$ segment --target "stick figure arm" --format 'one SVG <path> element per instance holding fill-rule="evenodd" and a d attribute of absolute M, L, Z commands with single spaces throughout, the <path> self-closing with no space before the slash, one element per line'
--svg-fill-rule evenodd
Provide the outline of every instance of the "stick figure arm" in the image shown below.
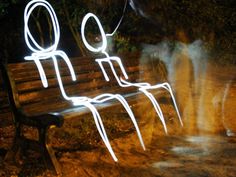
<path fill-rule="evenodd" d="M 127 78 L 128 80 L 128 74 L 127 74 L 124 66 L 120 58 L 116 56 L 114 56 L 109 58 L 111 59 L 109 60 L 117 62 L 122 72 L 122 73 L 126 80 Z"/>
<path fill-rule="evenodd" d="M 75 72 L 70 60 L 69 59 L 67 55 L 64 51 L 60 50 L 55 50 L 57 51 L 54 51 L 52 55 L 56 56 L 60 56 L 66 63 L 70 72 L 73 82 L 74 80 L 75 82 L 76 78 Z"/>
<path fill-rule="evenodd" d="M 25 60 L 33 60 L 35 63 L 38 69 L 39 74 L 41 79 L 41 81 L 44 87 L 46 88 L 48 87 L 48 83 L 45 72 L 43 68 L 39 58 L 36 56 L 27 56 L 26 55 Z"/>
<path fill-rule="evenodd" d="M 96 59 L 95 61 L 98 63 L 102 71 L 104 77 L 106 81 L 109 81 L 110 80 L 103 65 L 102 62 L 108 62 L 106 60 L 102 59 Z"/>

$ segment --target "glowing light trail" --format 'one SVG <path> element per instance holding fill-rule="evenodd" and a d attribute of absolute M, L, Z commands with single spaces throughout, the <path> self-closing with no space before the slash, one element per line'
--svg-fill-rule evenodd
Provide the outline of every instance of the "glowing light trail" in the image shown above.
<path fill-rule="evenodd" d="M 71 76 L 73 81 L 75 81 L 76 77 L 71 63 L 66 53 L 60 50 L 57 50 L 57 46 L 59 41 L 60 35 L 59 24 L 55 13 L 52 7 L 47 1 L 43 0 L 33 0 L 27 4 L 24 15 L 25 29 L 24 33 L 25 35 L 25 40 L 27 45 L 32 52 L 31 56 L 26 56 L 25 59 L 34 61 L 37 67 L 40 74 L 41 80 L 44 87 L 48 87 L 48 84 L 46 76 L 40 60 L 44 60 L 52 58 L 57 78 L 61 92 L 62 96 L 67 100 L 72 101 L 75 106 L 84 106 L 88 108 L 92 113 L 96 126 L 101 137 L 103 141 L 115 162 L 118 160 L 113 151 L 108 138 L 100 115 L 97 110 L 93 104 L 100 104 L 110 100 L 116 99 L 123 105 L 130 117 L 134 125 L 137 132 L 138 137 L 143 148 L 145 151 L 145 148 L 141 134 L 139 128 L 132 111 L 126 101 L 121 95 L 117 94 L 113 94 L 105 93 L 98 96 L 94 98 L 84 97 L 71 97 L 66 94 L 59 70 L 57 58 L 58 56 L 62 58 L 66 63 L 70 71 Z M 28 24 L 29 19 L 30 15 L 34 9 L 39 6 L 44 6 L 50 15 L 52 21 L 55 38 L 54 44 L 47 48 L 44 48 L 39 45 L 34 38 L 29 29 Z"/>
<path fill-rule="evenodd" d="M 45 60 L 52 57 L 55 63 L 57 63 L 56 58 L 54 57 L 58 56 L 62 57 L 65 61 L 69 69 L 71 74 L 72 80 L 76 80 L 75 74 L 73 68 L 69 59 L 66 54 L 62 51 L 60 50 L 56 50 L 59 42 L 60 37 L 60 33 L 59 24 L 55 13 L 53 9 L 49 3 L 47 1 L 43 0 L 33 0 L 28 3 L 25 9 L 24 14 L 24 33 L 25 41 L 30 50 L 33 52 L 31 56 L 27 56 L 26 55 L 25 60 L 33 60 L 35 63 L 39 71 L 40 76 L 44 87 L 48 87 L 48 84 L 46 76 L 44 71 L 40 62 L 40 60 Z M 54 34 L 54 44 L 47 48 L 44 48 L 39 45 L 36 41 L 31 33 L 29 28 L 28 26 L 29 18 L 34 9 L 39 6 L 45 7 L 48 12 L 51 18 Z M 63 94 L 68 101 L 68 98 L 65 93 L 63 88 L 61 87 Z M 59 71 L 59 70 L 56 66 L 58 64 L 56 64 L 55 69 Z M 60 75 L 58 71 L 57 76 Z"/>
<path fill-rule="evenodd" d="M 126 0 L 125 3 L 123 10 L 122 15 L 115 29 L 114 29 L 112 33 L 108 34 L 105 35 L 107 36 L 113 36 L 119 27 L 124 17 L 125 11 L 127 6 L 128 0 Z"/>
<path fill-rule="evenodd" d="M 88 49 L 90 51 L 98 53 L 98 52 L 102 53 L 107 57 L 103 58 L 100 58 L 95 60 L 99 65 L 101 69 L 106 81 L 109 81 L 109 77 L 105 69 L 104 68 L 103 63 L 107 63 L 109 64 L 113 74 L 115 77 L 118 83 L 121 87 L 128 87 L 133 86 L 138 87 L 141 92 L 142 92 L 149 98 L 153 105 L 163 125 L 165 131 L 167 134 L 167 129 L 164 117 L 161 109 L 158 103 L 153 95 L 148 90 L 158 89 L 159 88 L 163 88 L 167 90 L 170 94 L 180 122 L 183 127 L 183 125 L 182 121 L 175 99 L 172 90 L 170 86 L 167 82 L 161 84 L 151 85 L 148 83 L 132 83 L 128 81 L 127 82 L 128 76 L 122 63 L 120 58 L 116 56 L 109 56 L 109 54 L 105 51 L 107 47 L 107 36 L 109 35 L 106 35 L 100 21 L 97 16 L 91 13 L 87 13 L 83 19 L 81 26 L 81 34 L 83 42 Z M 85 34 L 85 27 L 87 22 L 89 18 L 94 18 L 99 28 L 101 34 L 102 40 L 102 44 L 100 47 L 96 48 L 89 44 L 86 39 Z M 112 62 L 117 62 L 122 72 L 123 76 L 126 80 L 125 80 L 118 76 L 118 75 L 114 67 Z"/>

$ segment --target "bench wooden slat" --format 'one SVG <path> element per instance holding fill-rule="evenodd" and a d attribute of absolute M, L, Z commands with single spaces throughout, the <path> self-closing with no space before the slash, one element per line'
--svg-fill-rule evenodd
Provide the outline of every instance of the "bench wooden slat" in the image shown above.
<path fill-rule="evenodd" d="M 56 78 L 54 69 L 53 62 L 49 60 L 46 60 L 42 62 L 49 83 L 49 87 L 45 89 L 42 85 L 37 68 L 34 62 L 30 61 L 21 63 L 14 63 L 8 65 L 10 71 L 14 78 L 14 81 L 16 85 L 20 103 L 22 107 L 26 106 L 26 109 L 31 104 L 43 102 L 45 105 L 45 101 L 49 100 L 54 101 L 63 101 L 63 99 L 58 88 L 58 83 Z M 134 91 L 136 88 L 121 88 L 117 85 L 116 80 L 112 77 L 110 82 L 106 82 L 100 70 L 98 63 L 96 63 L 94 58 L 88 57 L 83 57 L 79 58 L 72 58 L 71 61 L 73 65 L 78 80 L 76 82 L 72 82 L 67 66 L 63 60 L 58 61 L 60 69 L 61 76 L 67 93 L 72 96 L 95 96 L 99 94 L 99 92 L 104 92 L 119 93 L 123 94 L 128 91 Z M 140 66 L 138 60 L 131 59 L 129 60 L 124 60 L 123 62 L 126 70 L 129 76 L 129 80 L 132 82 L 141 82 L 146 81 L 139 77 L 143 73 L 139 71 L 144 67 Z M 7 102 L 6 94 L 4 92 L 0 92 L 0 96 L 6 100 L 1 102 L 0 108 L 4 108 L 9 106 Z M 112 75 L 109 65 L 105 64 L 105 66 L 109 75 L 112 76 Z"/>
<path fill-rule="evenodd" d="M 27 69 L 22 68 L 19 64 L 11 64 L 10 68 L 11 67 L 12 68 L 11 73 L 12 71 L 13 75 L 17 75 L 14 79 L 18 82 L 24 82 L 24 80 L 32 80 L 36 79 L 37 80 L 39 76 L 37 69 L 37 68 L 34 62 L 26 62 L 31 66 Z M 99 71 L 100 73 L 100 69 L 97 63 L 96 62 L 92 63 L 88 63 L 85 65 L 80 64 L 82 63 L 77 63 L 80 65 L 74 65 L 74 61 L 79 60 L 76 58 L 74 58 L 71 60 L 75 71 L 76 71 L 77 74 L 81 73 L 85 73 L 91 71 Z M 55 77 L 55 73 L 52 61 L 47 60 L 41 62 L 46 73 L 48 78 L 50 78 Z M 68 68 L 66 64 L 65 63 L 61 63 L 63 64 L 59 65 L 60 69 L 60 72 L 62 76 L 70 75 L 69 71 L 68 73 Z M 134 72 L 140 70 L 139 65 L 135 66 L 130 66 L 132 67 L 126 66 L 129 72 Z M 110 66 L 106 66 L 107 68 Z"/>
<path fill-rule="evenodd" d="M 23 107 L 26 105 L 43 101 L 47 99 L 52 100 L 50 101 L 58 100 L 58 98 L 63 99 L 58 88 L 58 83 L 55 74 L 54 68 L 51 61 L 42 61 L 43 67 L 46 68 L 45 72 L 48 79 L 49 84 L 48 88 L 44 89 L 40 80 L 38 72 L 34 62 L 28 62 L 21 64 L 10 64 L 9 67 L 11 72 L 14 77 L 19 97 L 19 101 Z M 73 66 L 78 80 L 74 82 L 71 79 L 70 74 L 67 67 L 63 61 L 60 61 L 62 70 L 62 72 L 60 71 L 63 82 L 67 93 L 72 96 L 83 96 L 96 95 L 91 92 L 99 94 L 98 90 L 100 90 L 103 88 L 112 88 L 111 90 L 107 89 L 106 92 L 112 92 L 114 85 L 118 88 L 118 86 L 115 79 L 111 77 L 111 82 L 106 82 L 103 76 L 97 63 L 95 62 L 91 63 L 91 59 L 85 58 L 79 59 L 75 58 L 71 60 L 73 64 L 81 64 L 81 62 L 88 65 L 82 66 Z M 129 79 L 136 81 L 134 78 L 138 78 L 139 74 L 139 66 L 135 66 L 129 65 L 128 69 Z M 112 76 L 111 70 L 107 64 L 108 74 Z M 28 71 L 25 70 L 24 67 L 28 69 Z M 83 72 L 79 72 L 83 68 Z M 120 89 L 121 90 L 125 90 L 124 88 Z"/>

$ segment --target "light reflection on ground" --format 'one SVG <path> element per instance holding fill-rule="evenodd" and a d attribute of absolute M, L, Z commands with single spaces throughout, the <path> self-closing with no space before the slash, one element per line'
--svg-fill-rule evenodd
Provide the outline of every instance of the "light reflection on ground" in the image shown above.
<path fill-rule="evenodd" d="M 133 147 L 136 142 L 132 140 L 137 139 L 131 135 L 128 137 L 112 141 L 114 149 L 117 153 L 119 159 L 119 163 L 113 163 L 108 154 L 100 149 L 91 152 L 81 152 L 74 154 L 79 158 L 73 162 L 73 166 L 74 172 L 71 168 L 71 161 L 70 163 L 71 154 L 64 154 L 60 160 L 63 164 L 64 169 L 71 172 L 65 176 L 76 176 L 76 174 L 81 174 L 93 176 L 105 176 L 109 173 L 109 176 L 139 176 L 143 177 L 160 176 L 164 176 L 168 177 L 173 175 L 178 176 L 210 176 L 214 177 L 227 176 L 235 176 L 236 172 L 235 166 L 236 164 L 236 152 L 235 154 L 236 143 L 235 139 L 217 136 L 213 137 L 206 137 L 207 144 L 208 148 L 203 148 L 202 144 L 198 144 L 186 141 L 187 138 L 176 136 L 157 136 L 149 145 L 146 152 L 144 152 L 137 147 Z M 204 137 L 196 137 L 199 138 L 206 138 Z"/>

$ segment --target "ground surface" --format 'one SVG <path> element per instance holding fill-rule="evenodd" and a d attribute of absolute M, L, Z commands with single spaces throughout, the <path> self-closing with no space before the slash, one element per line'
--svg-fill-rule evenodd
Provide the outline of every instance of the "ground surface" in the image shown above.
<path fill-rule="evenodd" d="M 155 116 L 144 122 L 143 119 L 139 119 L 139 123 L 146 147 L 146 152 L 141 148 L 136 134 L 127 116 L 123 116 L 123 118 L 115 117 L 116 121 L 115 126 L 111 122 L 105 120 L 105 124 L 108 131 L 112 146 L 120 162 L 115 163 L 94 129 L 91 120 L 87 133 L 84 134 L 77 130 L 82 124 L 76 124 L 66 123 L 63 129 L 54 130 L 50 132 L 53 136 L 51 142 L 55 149 L 57 157 L 62 167 L 63 177 L 91 176 L 93 177 L 100 176 L 136 176 L 145 177 L 162 176 L 166 177 L 177 176 L 195 177 L 202 176 L 221 177 L 225 176 L 232 177 L 236 176 L 236 138 L 223 135 L 200 135 L 196 136 L 184 135 L 180 126 L 176 126 L 176 130 L 170 130 L 168 135 L 164 134 L 159 122 Z M 41 158 L 32 153 L 22 159 L 16 164 L 3 164 L 3 158 L 11 143 L 12 137 L 7 134 L 6 130 L 11 134 L 12 128 L 9 126 L 1 135 L 0 160 L 0 176 L 56 176 L 51 172 L 46 169 Z M 167 124 L 169 128 L 176 123 L 170 118 L 174 115 L 171 107 L 166 104 L 161 106 L 170 111 L 167 115 Z M 31 130 L 26 129 L 26 136 L 28 130 L 32 136 Z M 112 126 L 117 130 L 112 131 Z"/>
<path fill-rule="evenodd" d="M 120 162 L 115 163 L 102 143 L 98 146 L 88 150 L 82 150 L 71 147 L 71 149 L 66 151 L 58 150 L 57 154 L 59 161 L 62 166 L 63 176 L 67 177 L 78 176 L 141 176 L 145 177 L 158 176 L 163 176 L 170 177 L 174 175 L 179 176 L 193 177 L 201 176 L 224 177 L 222 176 L 234 177 L 236 174 L 235 164 L 236 166 L 236 139 L 227 137 L 219 136 L 156 136 L 152 137 L 147 146 L 147 150 L 144 152 L 138 144 L 136 134 L 132 133 L 120 138 L 118 138 L 112 141 L 112 146 Z M 42 163 L 42 160 L 35 161 L 33 158 L 28 158 L 23 165 L 3 165 L 1 161 L 1 165 L 0 176 L 54 176 L 51 172 L 46 170 Z M 2 160 L 4 153 L 1 153 L 1 159 Z"/>

